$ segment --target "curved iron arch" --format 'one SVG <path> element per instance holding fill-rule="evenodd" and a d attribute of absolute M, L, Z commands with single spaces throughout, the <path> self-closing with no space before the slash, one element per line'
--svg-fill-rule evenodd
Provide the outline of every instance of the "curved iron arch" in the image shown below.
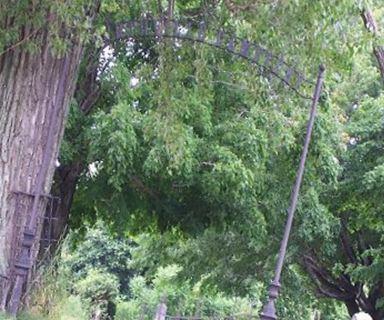
<path fill-rule="evenodd" d="M 297 68 L 288 63 L 282 55 L 277 55 L 259 44 L 244 38 L 239 37 L 222 29 L 215 29 L 209 33 L 206 21 L 197 22 L 190 20 L 159 18 L 145 17 L 137 20 L 130 20 L 120 23 L 111 30 L 114 40 L 118 41 L 131 39 L 150 38 L 159 41 L 163 38 L 169 38 L 177 40 L 184 40 L 207 45 L 227 52 L 236 57 L 244 59 L 250 63 L 257 66 L 260 74 L 269 79 L 273 77 L 300 97 L 309 100 L 313 98 L 305 92 L 313 89 L 316 83 L 310 80 Z"/>
<path fill-rule="evenodd" d="M 287 219 L 276 265 L 273 279 L 269 287 L 267 300 L 260 315 L 260 320 L 277 320 L 275 303 L 279 295 L 280 287 L 280 280 L 286 254 L 288 243 L 298 199 L 313 129 L 319 101 L 323 86 L 325 67 L 320 64 L 316 82 L 309 81 L 304 75 L 285 61 L 282 56 L 277 56 L 268 50 L 245 39 L 242 39 L 235 36 L 230 36 L 222 30 L 218 30 L 215 38 L 209 37 L 205 21 L 198 23 L 197 32 L 192 29 L 192 23 L 187 25 L 183 24 L 181 20 L 169 20 L 165 18 L 145 18 L 138 20 L 133 20 L 120 24 L 115 30 L 115 40 L 121 40 L 133 38 L 150 37 L 160 40 L 163 38 L 171 38 L 203 43 L 227 51 L 235 56 L 243 58 L 247 60 L 251 63 L 257 65 L 264 76 L 272 75 L 283 83 L 283 84 L 302 98 L 311 100 L 311 106 L 306 130 L 305 139 L 295 180 L 291 193 L 290 204 L 287 211 Z M 313 95 L 309 96 L 303 92 L 304 85 L 313 89 Z"/>

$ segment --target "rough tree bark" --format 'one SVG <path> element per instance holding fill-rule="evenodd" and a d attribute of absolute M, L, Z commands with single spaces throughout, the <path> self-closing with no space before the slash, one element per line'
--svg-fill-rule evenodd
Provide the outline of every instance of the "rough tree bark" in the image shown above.
<path fill-rule="evenodd" d="M 18 311 L 22 292 L 25 287 L 28 273 L 36 258 L 40 239 L 39 232 L 46 205 L 46 196 L 50 191 L 54 170 L 69 104 L 74 92 L 79 64 L 81 59 L 82 45 L 74 35 L 69 40 L 70 45 L 63 56 L 53 55 L 50 34 L 44 29 L 38 30 L 25 26 L 20 29 L 21 39 L 35 40 L 40 46 L 38 52 L 33 53 L 24 46 L 16 46 L 2 53 L 0 58 L 0 207 L 0 308 L 14 314 Z M 19 270 L 27 270 L 25 274 Z M 65 36 L 65 29 L 61 34 Z"/>
<path fill-rule="evenodd" d="M 56 170 L 54 176 L 54 184 L 52 188 L 52 194 L 57 197 L 60 201 L 54 211 L 55 218 L 46 227 L 52 229 L 46 232 L 50 232 L 52 242 L 50 244 L 49 250 L 52 256 L 55 253 L 58 241 L 64 237 L 67 229 L 69 217 L 77 184 L 79 178 L 86 168 L 86 156 L 80 152 L 72 162 L 60 165 Z M 82 71 L 78 79 L 74 95 L 80 110 L 85 116 L 89 115 L 99 99 L 100 93 L 100 85 L 98 79 L 98 72 L 100 69 L 99 60 L 102 50 L 97 48 L 93 45 L 89 45 L 85 51 L 82 61 Z M 83 141 L 83 148 L 86 149 L 86 141 Z M 44 248 L 42 248 L 40 256 L 44 255 Z M 47 219 L 50 214 L 47 209 Z M 79 133 L 84 128 L 79 128 Z"/>
<path fill-rule="evenodd" d="M 62 58 L 53 56 L 50 52 L 49 45 L 45 43 L 40 54 L 32 54 L 21 48 L 9 52 L 1 57 L 0 64 L 0 85 L 2 89 L 0 105 L 1 116 L 0 121 L 1 142 L 0 185 L 0 215 L 1 219 L 0 232 L 0 255 L 1 259 L 0 270 L 2 277 L 2 309 L 12 297 L 6 297 L 12 290 L 14 278 L 14 265 L 18 247 L 20 246 L 21 234 L 29 218 L 32 203 L 36 193 L 49 194 L 53 172 L 58 150 L 64 127 L 64 121 L 70 99 L 73 93 L 76 71 L 80 57 L 81 47 L 76 45 Z M 30 207 L 22 212 L 18 211 L 16 198 L 17 192 L 23 192 L 20 196 L 25 198 L 26 205 Z M 43 157 L 48 152 L 48 167 L 43 169 Z M 44 206 L 40 205 L 37 214 L 41 218 Z"/>

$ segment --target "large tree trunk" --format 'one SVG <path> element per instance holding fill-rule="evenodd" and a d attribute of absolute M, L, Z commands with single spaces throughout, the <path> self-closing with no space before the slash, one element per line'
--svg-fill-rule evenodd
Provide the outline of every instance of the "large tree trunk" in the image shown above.
<path fill-rule="evenodd" d="M 36 32 L 37 41 L 41 42 L 40 52 L 32 53 L 20 46 L 6 52 L 0 58 L 0 177 L 0 270 L 1 308 L 15 314 L 18 309 L 21 296 L 29 271 L 35 260 L 39 244 L 39 232 L 52 182 L 52 178 L 64 127 L 68 107 L 75 87 L 77 71 L 82 51 L 81 45 L 73 38 L 72 45 L 62 58 L 52 54 L 48 32 Z M 23 30 L 22 35 L 29 34 L 34 30 Z"/>
<path fill-rule="evenodd" d="M 81 150 L 86 150 L 87 141 L 81 141 L 82 146 L 75 158 L 71 162 L 60 165 L 56 170 L 54 176 L 54 184 L 52 190 L 52 194 L 58 198 L 61 202 L 55 202 L 54 215 L 54 219 L 49 219 L 52 213 L 49 207 L 47 208 L 46 215 L 46 221 L 43 232 L 43 238 L 46 238 L 45 244 L 47 244 L 47 248 L 41 247 L 40 257 L 44 258 L 51 257 L 55 254 L 61 239 L 64 237 L 68 228 L 68 221 L 78 180 L 87 165 L 86 161 L 87 155 Z M 98 80 L 99 70 L 99 60 L 102 50 L 91 43 L 85 50 L 82 61 L 81 70 L 77 83 L 74 95 L 78 106 L 80 110 L 85 116 L 89 115 L 98 101 L 100 94 L 100 85 Z M 80 126 L 77 133 L 73 136 L 77 139 L 86 128 Z M 78 140 L 72 143 L 79 144 Z"/>

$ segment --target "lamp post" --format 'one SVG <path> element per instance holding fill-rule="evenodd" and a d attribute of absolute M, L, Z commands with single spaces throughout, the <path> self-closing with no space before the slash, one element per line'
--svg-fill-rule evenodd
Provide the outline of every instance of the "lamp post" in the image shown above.
<path fill-rule="evenodd" d="M 297 202 L 303 175 L 310 142 L 319 99 L 322 89 L 324 79 L 325 67 L 320 65 L 318 73 L 316 85 L 311 106 L 309 120 L 307 126 L 306 135 L 299 166 L 296 176 L 295 183 L 292 190 L 287 220 L 285 227 L 284 234 L 280 247 L 278 258 L 276 265 L 274 277 L 270 285 L 268 293 L 268 300 L 264 307 L 259 320 L 277 320 L 275 305 L 275 302 L 278 297 L 280 288 L 280 280 L 288 243 L 293 221 L 295 211 L 297 206 Z"/>

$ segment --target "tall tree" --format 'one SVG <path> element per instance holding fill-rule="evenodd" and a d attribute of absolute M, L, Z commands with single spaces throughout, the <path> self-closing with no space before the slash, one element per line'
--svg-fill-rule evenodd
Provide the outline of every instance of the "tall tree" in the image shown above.
<path fill-rule="evenodd" d="M 136 226 L 146 227 L 155 221 L 162 230 L 175 226 L 185 231 L 184 236 L 195 235 L 205 229 L 218 236 L 208 242 L 213 245 L 229 242 L 235 245 L 222 255 L 223 264 L 202 262 L 196 269 L 209 266 L 216 267 L 216 282 L 234 290 L 255 276 L 254 265 L 264 271 L 276 250 L 281 229 L 284 211 L 299 149 L 304 118 L 295 101 L 285 94 L 280 101 L 273 93 L 267 93 L 255 74 L 223 55 L 183 44 L 168 55 L 151 43 L 135 41 L 122 45 L 134 47 L 140 62 L 134 65 L 129 50 L 123 49 L 109 82 L 116 100 L 108 102 L 87 125 L 86 134 L 92 137 L 89 154 L 79 152 L 59 169 L 62 197 L 65 201 L 61 215 L 66 218 L 78 180 L 74 220 L 80 227 L 84 221 L 101 217 L 126 231 Z M 206 10 L 208 3 L 178 1 L 173 11 L 177 13 L 183 6 L 193 17 L 200 14 L 260 41 L 292 58 L 300 59 L 303 65 L 317 64 L 320 55 L 327 63 L 329 73 L 327 88 L 329 95 L 320 111 L 295 230 L 290 249 L 287 265 L 295 267 L 303 251 L 303 243 L 309 244 L 303 260 L 310 274 L 318 274 L 308 267 L 318 267 L 333 289 L 337 284 L 331 278 L 340 262 L 345 268 L 340 276 L 344 288 L 325 294 L 324 286 L 316 288 L 325 296 L 342 300 L 352 312 L 369 305 L 363 300 L 361 288 L 368 288 L 361 280 L 358 286 L 349 273 L 350 262 L 336 259 L 350 255 L 346 240 L 357 233 L 352 227 L 340 224 L 343 220 L 334 204 L 344 203 L 339 200 L 332 204 L 324 200 L 326 192 L 335 193 L 335 181 L 341 166 L 354 157 L 339 156 L 341 123 L 344 113 L 338 106 L 345 107 L 372 90 L 348 75 L 361 57 L 356 55 L 361 46 L 354 36 L 362 31 L 359 13 L 349 0 L 315 2 L 310 5 L 305 1 L 270 3 L 245 1 L 245 8 L 228 1 L 212 10 Z M 92 178 L 85 174 L 78 175 L 79 169 L 86 167 L 88 161 L 98 165 L 98 174 Z M 362 89 L 358 92 L 337 82 L 357 82 Z M 358 193 L 358 175 L 348 192 L 354 196 Z M 80 129 L 73 124 L 68 136 L 69 145 L 76 141 L 70 133 Z M 133 91 L 130 84 L 136 76 L 140 78 L 140 84 Z M 358 171 L 360 161 L 355 160 L 353 170 L 344 170 L 348 174 Z M 343 101 L 338 96 L 342 90 L 352 93 Z M 259 85 L 255 88 L 238 88 L 246 82 Z M 220 68 L 229 71 L 236 79 L 235 84 L 227 73 L 221 73 Z M 371 80 L 371 73 L 364 73 L 365 84 Z M 76 99 L 79 106 L 85 101 L 80 93 Z M 360 220 L 354 216 L 346 222 L 353 224 Z M 355 238 L 353 244 L 354 250 L 360 244 Z M 318 285 L 319 277 L 314 277 L 314 284 Z M 222 252 L 215 247 L 210 252 Z M 228 267 L 228 259 L 234 264 Z M 380 303 L 380 295 L 374 301 Z M 320 244 L 327 247 L 321 251 Z"/>
<path fill-rule="evenodd" d="M 56 216 L 52 223 L 52 239 L 57 240 L 63 236 L 63 230 L 67 230 L 74 195 L 78 181 L 87 171 L 89 162 L 88 151 L 91 140 L 89 136 L 89 130 L 94 124 L 93 114 L 101 109 L 108 112 L 116 102 L 116 83 L 110 79 L 108 71 L 110 62 L 114 60 L 121 60 L 127 52 L 127 40 L 115 39 L 114 31 L 119 23 L 145 15 L 160 16 L 166 15 L 172 18 L 175 10 L 175 0 L 169 0 L 165 8 L 161 2 L 153 1 L 145 5 L 133 2 L 128 4 L 118 3 L 103 8 L 107 13 L 104 23 L 107 29 L 108 37 L 104 38 L 103 47 L 109 50 L 109 57 L 103 57 L 103 51 L 93 45 L 88 47 L 82 63 L 75 93 L 75 101 L 67 128 L 61 153 L 60 165 L 55 171 L 54 183 L 52 193 L 61 200 L 55 212 Z M 146 61 L 156 63 L 154 57 L 157 53 L 153 49 L 153 41 L 137 41 L 129 54 L 132 58 L 124 62 L 129 64 L 127 74 L 139 64 Z M 192 1 L 187 4 L 179 4 L 177 15 L 192 16 L 197 19 L 213 9 L 217 1 L 207 1 L 203 3 Z M 79 221 L 82 219 L 74 216 L 73 220 Z"/>
<path fill-rule="evenodd" d="M 88 1 L 40 1 L 0 1 L 1 20 L 0 85 L 1 89 L 0 118 L 1 146 L 0 179 L 0 282 L 1 294 L 0 307 L 14 314 L 18 309 L 22 292 L 31 268 L 34 262 L 39 244 L 39 230 L 50 190 L 54 170 L 69 104 L 74 92 L 79 64 L 81 59 L 85 34 L 98 8 L 98 2 Z"/>
<path fill-rule="evenodd" d="M 384 315 L 383 303 L 384 299 L 384 288 L 382 278 L 383 258 L 382 260 L 383 240 L 381 235 L 382 221 L 382 206 L 381 199 L 383 159 L 382 144 L 383 132 L 382 83 L 378 86 L 377 68 L 383 82 L 384 78 L 384 47 L 380 44 L 379 29 L 372 11 L 365 8 L 361 13 L 366 29 L 373 34 L 373 52 L 376 62 L 376 66 L 369 66 L 369 58 L 357 55 L 353 65 L 350 84 L 344 84 L 345 94 L 337 97 L 338 103 L 342 105 L 349 101 L 346 110 L 345 143 L 347 148 L 340 156 L 343 170 L 339 180 L 337 192 L 325 192 L 322 197 L 322 201 L 339 221 L 340 225 L 334 237 L 330 237 L 325 245 L 318 246 L 313 244 L 303 256 L 302 262 L 312 279 L 319 295 L 341 301 L 346 305 L 350 315 L 362 311 L 369 313 L 373 319 L 382 319 Z M 329 250 L 332 242 L 333 249 Z"/>

